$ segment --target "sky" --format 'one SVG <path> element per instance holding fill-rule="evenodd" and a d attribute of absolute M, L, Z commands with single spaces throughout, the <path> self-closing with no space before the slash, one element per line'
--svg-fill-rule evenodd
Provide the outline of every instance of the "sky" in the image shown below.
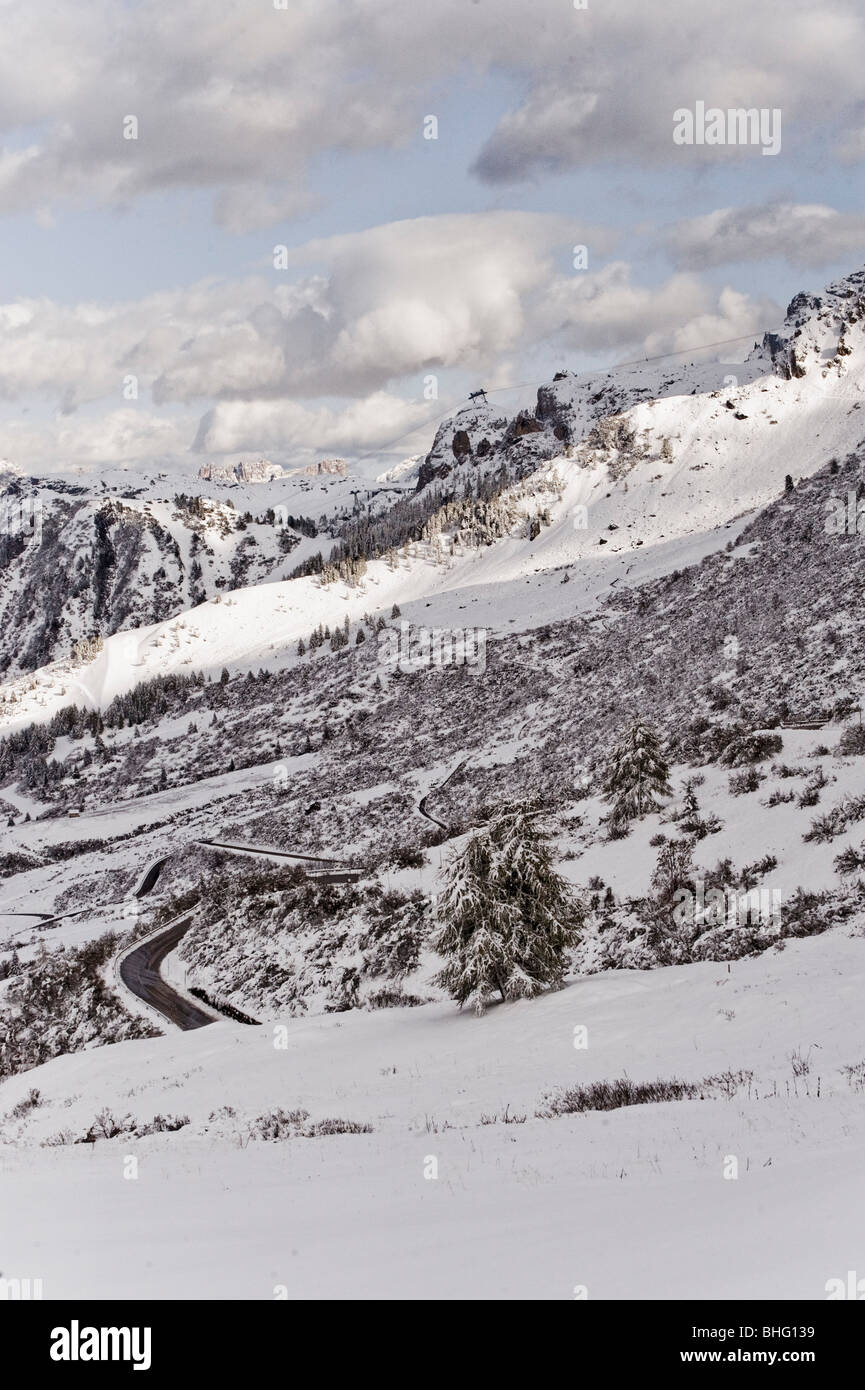
<path fill-rule="evenodd" d="M 481 384 L 512 405 L 563 367 L 575 371 L 661 353 L 688 355 L 706 344 L 737 340 L 715 353 L 734 361 L 780 320 L 793 293 L 819 287 L 865 263 L 865 99 L 860 92 L 865 10 L 860 0 L 704 0 L 584 0 L 185 0 L 179 7 L 164 0 L 0 0 L 0 457 L 29 472 L 166 469 L 194 476 L 201 464 L 264 456 L 289 467 L 340 454 L 374 472 L 429 446 L 435 423 Z M 706 112 L 745 108 L 764 113 L 766 137 L 726 122 L 700 127 L 699 103 Z M 673 136 L 693 112 L 692 143 Z"/>

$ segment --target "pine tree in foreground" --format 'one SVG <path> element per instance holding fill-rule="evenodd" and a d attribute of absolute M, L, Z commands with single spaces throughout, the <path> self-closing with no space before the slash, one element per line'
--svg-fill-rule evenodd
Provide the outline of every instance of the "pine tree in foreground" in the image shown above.
<path fill-rule="evenodd" d="M 632 820 L 659 809 L 659 799 L 673 795 L 669 782 L 669 767 L 663 755 L 659 736 L 651 726 L 638 721 L 629 730 L 622 741 L 612 752 L 605 768 L 604 795 L 612 807 L 609 819 L 611 828 L 624 828 Z"/>
<path fill-rule="evenodd" d="M 692 778 L 685 781 L 680 820 L 680 829 L 686 833 L 696 833 L 700 826 L 700 810 L 696 794 L 696 789 Z"/>
<path fill-rule="evenodd" d="M 504 1000 L 535 996 L 546 988 L 560 986 L 567 966 L 568 951 L 576 944 L 583 918 L 582 908 L 567 881 L 555 872 L 548 838 L 532 815 L 523 810 L 504 812 L 489 826 L 472 836 L 461 853 L 452 856 L 445 872 L 445 886 L 436 903 L 440 927 L 431 944 L 446 962 L 434 980 L 462 1007 L 468 1003 L 480 1016 L 496 993 Z"/>

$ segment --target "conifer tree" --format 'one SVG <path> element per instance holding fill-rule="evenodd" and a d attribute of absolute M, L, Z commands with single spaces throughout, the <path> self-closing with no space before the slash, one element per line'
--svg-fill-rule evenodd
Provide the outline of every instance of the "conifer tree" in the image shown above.
<path fill-rule="evenodd" d="M 569 949 L 576 944 L 584 914 L 567 881 L 555 872 L 548 838 L 530 811 L 509 809 L 469 840 L 463 851 L 452 858 L 445 873 L 445 886 L 436 903 L 440 926 L 431 944 L 446 962 L 435 979 L 461 1007 L 468 1003 L 480 1016 L 496 993 L 504 1000 L 535 996 L 545 988 L 559 986 L 566 970 Z"/>
<path fill-rule="evenodd" d="M 673 794 L 668 780 L 669 768 L 662 752 L 660 740 L 655 730 L 643 721 L 636 721 L 610 756 L 605 769 L 604 794 L 612 807 L 608 822 L 615 828 L 625 827 L 630 821 L 658 809 L 659 799 Z"/>
<path fill-rule="evenodd" d="M 694 821 L 698 819 L 699 815 L 699 808 L 694 785 L 692 778 L 685 783 L 682 807 L 683 820 Z"/>
<path fill-rule="evenodd" d="M 667 906 L 672 900 L 678 889 L 689 884 L 694 874 L 694 870 L 691 856 L 692 846 L 690 841 L 683 839 L 676 841 L 669 841 L 660 847 L 651 882 L 652 888 L 660 905 Z"/>

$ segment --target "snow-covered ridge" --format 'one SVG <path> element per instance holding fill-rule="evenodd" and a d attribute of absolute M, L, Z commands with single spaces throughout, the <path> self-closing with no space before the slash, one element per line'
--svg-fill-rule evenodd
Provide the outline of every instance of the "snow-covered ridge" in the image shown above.
<path fill-rule="evenodd" d="M 465 483 L 490 472 L 515 481 L 501 499 L 508 522 L 492 543 L 470 542 L 443 523 L 428 542 L 412 542 L 391 559 L 371 560 L 358 584 L 324 583 L 316 577 L 287 581 L 282 577 L 315 550 L 329 554 L 334 536 L 300 537 L 281 567 L 275 565 L 272 530 L 253 527 L 230 539 L 233 557 L 223 591 L 204 586 L 207 601 L 184 613 L 143 612 L 133 645 L 141 655 L 127 662 L 128 633 L 106 638 L 106 659 L 113 673 L 108 681 L 95 668 L 79 673 L 62 661 L 4 689 L 3 727 L 48 716 L 69 699 L 73 678 L 97 703 L 153 675 L 176 669 L 271 669 L 294 662 L 297 642 L 318 625 L 357 621 L 365 611 L 388 613 L 393 603 L 430 626 L 464 625 L 469 594 L 473 620 L 499 630 L 537 626 L 558 613 L 588 610 L 613 586 L 668 572 L 724 545 L 743 518 L 779 495 L 789 474 L 797 481 L 854 450 L 865 435 L 865 357 L 861 293 L 865 272 L 857 272 L 819 296 L 797 296 L 790 305 L 783 334 L 768 338 L 742 363 L 696 363 L 680 369 L 654 363 L 584 379 L 564 374 L 539 391 L 537 407 L 508 420 L 493 404 L 475 401 L 442 426 L 418 473 L 419 490 L 459 496 Z M 318 487 L 334 514 L 353 515 L 357 504 L 352 479 L 291 478 L 270 486 L 268 504 L 286 495 L 285 506 L 305 515 Z M 175 586 L 186 579 L 197 556 L 184 553 L 190 533 L 140 497 L 131 506 L 150 512 L 167 538 L 167 557 L 144 566 L 145 575 L 175 565 Z M 400 494 L 367 494 L 368 504 L 384 511 Z M 220 543 L 207 532 L 205 542 L 218 556 Z M 565 569 L 573 582 L 563 591 L 559 582 Z M 0 601 L 9 611 L 9 578 Z M 797 371 L 790 369 L 789 350 L 796 353 Z"/>
<path fill-rule="evenodd" d="M 422 455 L 412 455 L 377 476 L 375 481 L 379 483 L 396 482 L 396 481 L 405 482 L 417 476 L 418 468 Z"/>
<path fill-rule="evenodd" d="M 801 393 L 777 397 L 781 401 L 820 407 L 830 397 L 838 407 L 860 405 L 865 382 L 865 327 L 865 269 L 835 282 L 819 295 L 803 291 L 790 302 L 781 331 L 767 333 L 742 362 L 653 362 L 579 375 L 564 371 L 538 389 L 535 406 L 526 405 L 512 415 L 487 397 L 472 401 L 439 426 L 433 445 L 420 467 L 419 486 L 445 483 L 449 489 L 480 473 L 494 473 L 503 468 L 517 477 L 563 450 L 585 457 L 598 435 L 614 437 L 606 422 L 624 417 L 625 433 L 647 429 L 658 444 L 669 438 L 672 446 L 683 422 L 696 418 L 717 437 L 719 416 L 710 403 L 718 393 L 744 416 L 748 405 L 759 410 L 777 398 L 769 379 L 808 381 Z M 662 401 L 669 403 L 655 427 L 637 408 Z M 696 414 L 684 401 L 693 395 L 704 409 Z M 722 431 L 733 445 L 747 431 Z M 770 396 L 770 402 L 758 401 L 762 394 Z"/>
<path fill-rule="evenodd" d="M 71 482 L 59 477 L 31 478 L 11 473 L 0 475 L 0 673 L 18 674 L 69 656 L 77 640 L 157 623 L 238 587 L 280 581 L 322 548 L 327 555 L 334 544 L 333 528 L 361 507 L 377 512 L 401 495 L 398 488 L 366 487 L 336 466 L 342 461 L 328 460 L 324 473 L 276 476 L 268 483 L 236 481 L 229 486 L 190 481 L 178 491 L 163 479 L 142 476 L 133 488 L 127 479 Z"/>
<path fill-rule="evenodd" d="M 243 460 L 233 465 L 202 464 L 197 475 L 200 480 L 231 485 L 239 483 L 254 484 L 267 483 L 280 479 L 297 476 L 308 477 L 335 477 L 344 478 L 348 476 L 348 465 L 344 459 L 336 458 L 323 459 L 302 468 L 287 469 L 262 457 L 254 460 Z"/>

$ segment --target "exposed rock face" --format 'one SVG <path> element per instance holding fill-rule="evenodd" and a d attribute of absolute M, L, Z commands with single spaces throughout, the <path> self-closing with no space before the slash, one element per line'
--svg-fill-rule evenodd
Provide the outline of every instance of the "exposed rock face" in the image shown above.
<path fill-rule="evenodd" d="M 810 315 L 819 311 L 822 306 L 822 301 L 815 295 L 803 291 L 794 296 L 787 308 L 786 315 L 786 322 L 794 327 L 801 326 Z"/>
<path fill-rule="evenodd" d="M 427 459 L 419 468 L 416 492 L 421 490 L 435 479 L 444 480 L 450 476 L 452 469 L 447 463 L 434 464 Z"/>
<path fill-rule="evenodd" d="M 777 374 L 786 379 L 793 377 L 801 377 L 805 375 L 805 370 L 797 358 L 795 350 L 783 336 L 779 334 L 767 332 L 764 336 L 761 347 L 769 357 Z"/>
<path fill-rule="evenodd" d="M 643 401 L 664 396 L 680 384 L 684 372 L 679 363 L 647 372 L 575 374 L 557 370 L 552 381 L 539 387 L 534 411 L 523 408 L 511 417 L 501 416 L 486 399 L 472 400 L 438 428 L 433 444 L 418 470 L 417 490 L 448 480 L 447 494 L 459 494 L 477 475 L 500 470 L 515 481 L 533 471 L 541 463 L 570 451 L 606 421 L 613 421 Z M 765 334 L 746 359 L 750 376 L 772 373 L 787 380 L 832 373 L 842 376 L 859 355 L 865 357 L 865 270 L 860 270 L 829 286 L 818 295 L 804 291 L 791 299 L 782 331 Z"/>
<path fill-rule="evenodd" d="M 40 543 L 23 549 L 17 536 L 0 543 L 0 671 L 32 670 L 71 651 L 74 641 L 84 633 L 110 634 L 122 628 L 161 621 L 189 601 L 190 591 L 177 541 L 159 523 L 119 503 L 43 496 L 39 499 L 42 510 Z"/>
<path fill-rule="evenodd" d="M 284 476 L 285 472 L 281 465 L 274 464 L 263 458 L 252 461 L 241 461 L 235 470 L 239 481 L 246 482 L 266 482 Z"/>
<path fill-rule="evenodd" d="M 339 458 L 321 460 L 301 470 L 304 476 L 321 476 L 326 475 L 346 477 L 348 472 L 346 460 Z"/>
<path fill-rule="evenodd" d="M 206 463 L 199 468 L 198 477 L 202 480 L 212 482 L 232 483 L 237 481 L 237 475 L 233 468 Z"/>
<path fill-rule="evenodd" d="M 554 437 L 562 443 L 569 443 L 572 437 L 571 426 L 561 401 L 553 386 L 544 386 L 539 388 L 535 413 L 535 418 L 541 425 L 552 429 Z M 567 373 L 557 373 L 554 382 L 566 380 Z"/>
<path fill-rule="evenodd" d="M 231 484 L 239 482 L 250 483 L 268 482 L 286 475 L 281 465 L 274 464 L 263 458 L 255 460 L 243 460 L 235 466 L 221 466 L 208 463 L 201 466 L 198 476 L 201 480 Z"/>
<path fill-rule="evenodd" d="M 456 459 L 461 462 L 472 453 L 472 448 L 470 439 L 467 431 L 461 429 L 455 432 L 452 443 L 452 450 Z"/>
<path fill-rule="evenodd" d="M 500 443 L 508 424 L 508 417 L 497 415 L 486 401 L 472 402 L 439 426 L 432 447 L 418 470 L 417 491 L 435 479 L 444 480 L 452 474 L 455 467 L 472 466 L 480 459 L 492 454 Z"/>
<path fill-rule="evenodd" d="M 513 439 L 519 439 L 529 434 L 538 433 L 543 429 L 540 421 L 526 411 L 521 411 L 513 422 L 510 433 Z"/>
<path fill-rule="evenodd" d="M 522 409 L 512 418 L 499 414 L 487 401 L 473 401 L 439 426 L 433 445 L 418 471 L 417 491 L 436 481 L 450 480 L 448 489 L 458 493 L 476 472 L 504 469 L 514 481 L 529 474 L 543 462 L 562 453 L 567 445 L 580 438 L 595 419 L 622 409 L 649 392 L 647 387 L 622 388 L 606 373 L 588 391 L 585 382 L 568 372 L 558 372 L 553 382 L 538 389 L 535 410 Z"/>
<path fill-rule="evenodd" d="M 855 353 L 857 336 L 861 341 L 861 326 L 865 313 L 865 271 L 858 271 L 830 285 L 819 295 L 803 291 L 794 296 L 787 308 L 783 329 L 778 333 L 766 333 L 750 359 L 764 355 L 770 361 L 775 372 L 786 379 L 804 377 L 815 368 L 824 372 L 831 367 L 839 368 L 842 361 Z"/>
<path fill-rule="evenodd" d="M 558 397 L 553 386 L 540 386 L 537 395 L 537 403 L 535 413 L 536 419 L 543 422 L 553 419 L 558 419 L 560 408 Z M 559 372 L 554 378 L 554 382 L 566 379 L 566 374 Z"/>
<path fill-rule="evenodd" d="M 282 563 L 298 533 L 292 526 L 278 527 L 264 520 L 247 526 L 232 507 L 184 495 L 174 498 L 170 524 L 133 499 L 105 498 L 59 479 L 30 481 L 9 475 L 0 481 L 0 677 L 15 675 L 69 656 L 80 637 L 109 636 L 117 632 L 160 622 L 228 589 L 262 581 Z"/>

